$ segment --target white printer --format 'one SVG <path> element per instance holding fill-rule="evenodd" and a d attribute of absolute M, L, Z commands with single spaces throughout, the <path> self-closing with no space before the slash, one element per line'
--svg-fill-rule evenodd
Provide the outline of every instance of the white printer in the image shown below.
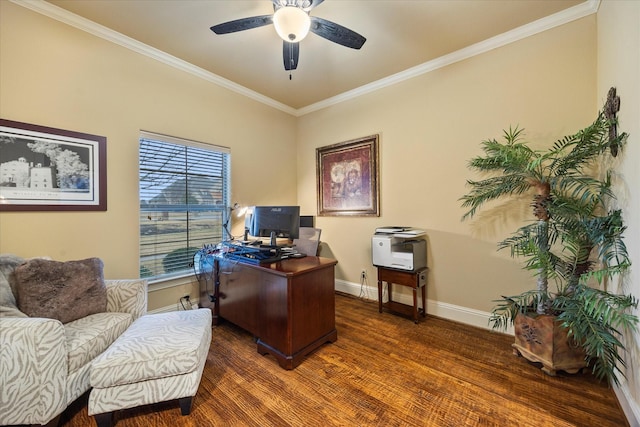
<path fill-rule="evenodd" d="M 427 233 L 423 230 L 420 230 L 409 227 L 395 227 L 383 227 L 377 228 L 372 239 L 372 257 L 373 265 L 377 266 L 410 271 L 415 271 L 426 266 L 427 259 L 426 248 L 426 242 L 423 237 Z"/>

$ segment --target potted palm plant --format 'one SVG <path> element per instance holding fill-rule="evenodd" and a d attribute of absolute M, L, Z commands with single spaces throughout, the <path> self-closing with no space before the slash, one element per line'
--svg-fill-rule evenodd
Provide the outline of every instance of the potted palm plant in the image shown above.
<path fill-rule="evenodd" d="M 623 238 L 625 227 L 621 211 L 609 208 L 614 198 L 609 157 L 623 150 L 628 135 L 615 132 L 615 119 L 601 111 L 591 125 L 573 135 L 564 137 L 547 150 L 534 150 L 523 140 L 524 132 L 519 128 L 504 130 L 504 143 L 493 139 L 481 142 L 484 155 L 473 158 L 469 163 L 470 169 L 491 175 L 483 180 L 467 180 L 470 192 L 461 198 L 463 207 L 468 208 L 462 219 L 471 219 L 486 202 L 508 198 L 527 201 L 533 209 L 534 219 L 497 244 L 499 249 L 510 249 L 511 256 L 524 258 L 524 268 L 535 271 L 537 288 L 514 296 L 502 296 L 494 308 L 490 320 L 493 328 L 504 329 L 510 324 L 514 325 L 515 336 L 514 351 L 531 361 L 542 363 L 544 371 L 552 375 L 558 370 L 575 372 L 589 365 L 597 377 L 617 381 L 624 361 L 617 350 L 625 349 L 619 338 L 623 330 L 636 328 L 638 319 L 629 312 L 631 307 L 637 307 L 637 299 L 632 295 L 620 295 L 605 290 L 608 280 L 629 268 L 630 262 Z M 557 286 L 553 293 L 549 288 L 550 280 Z"/>

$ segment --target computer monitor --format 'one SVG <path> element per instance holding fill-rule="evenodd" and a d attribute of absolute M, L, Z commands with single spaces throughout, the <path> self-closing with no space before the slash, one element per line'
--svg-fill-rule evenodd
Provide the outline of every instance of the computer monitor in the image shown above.
<path fill-rule="evenodd" d="M 254 206 L 248 209 L 247 215 L 245 221 L 245 226 L 249 235 L 256 237 L 270 237 L 270 245 L 276 246 L 276 238 L 280 238 L 295 239 L 299 237 L 300 211 L 300 206 Z"/>

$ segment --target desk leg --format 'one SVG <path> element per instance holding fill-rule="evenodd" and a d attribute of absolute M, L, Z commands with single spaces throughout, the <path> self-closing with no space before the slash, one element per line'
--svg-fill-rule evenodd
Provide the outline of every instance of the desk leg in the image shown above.
<path fill-rule="evenodd" d="M 382 298 L 382 287 L 383 285 L 381 280 L 378 280 L 378 297 L 379 313 L 382 313 L 382 303 L 383 305 Z"/>
<path fill-rule="evenodd" d="M 422 314 L 423 317 L 426 317 L 426 285 L 423 285 L 422 288 L 422 305 L 423 309 Z"/>

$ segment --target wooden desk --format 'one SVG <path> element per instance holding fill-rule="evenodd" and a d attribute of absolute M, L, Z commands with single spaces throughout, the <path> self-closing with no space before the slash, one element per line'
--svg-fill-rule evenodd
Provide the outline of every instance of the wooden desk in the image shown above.
<path fill-rule="evenodd" d="M 272 354 L 283 369 L 292 369 L 299 365 L 305 356 L 326 342 L 335 342 L 337 338 L 337 331 L 335 327 L 335 289 L 334 268 L 338 261 L 326 258 L 308 256 L 303 258 L 286 260 L 270 264 L 254 265 L 222 258 L 218 259 L 218 278 L 217 293 L 211 307 L 215 315 L 241 327 L 254 335 L 257 342 L 257 351 L 261 354 Z M 203 297 L 201 289 L 201 300 L 210 301 L 207 295 Z"/>
<path fill-rule="evenodd" d="M 412 317 L 415 323 L 418 323 L 418 317 L 419 311 L 424 318 L 426 315 L 426 282 L 427 266 L 415 271 L 405 271 L 381 267 L 377 267 L 378 275 L 378 292 L 379 312 L 382 313 L 383 307 L 391 311 L 403 314 Z M 392 296 L 392 283 L 412 288 L 413 292 L 413 307 L 393 301 Z M 382 298 L 383 282 L 387 282 L 388 296 L 388 303 L 383 303 Z M 421 287 L 422 310 L 418 306 L 417 290 Z"/>

